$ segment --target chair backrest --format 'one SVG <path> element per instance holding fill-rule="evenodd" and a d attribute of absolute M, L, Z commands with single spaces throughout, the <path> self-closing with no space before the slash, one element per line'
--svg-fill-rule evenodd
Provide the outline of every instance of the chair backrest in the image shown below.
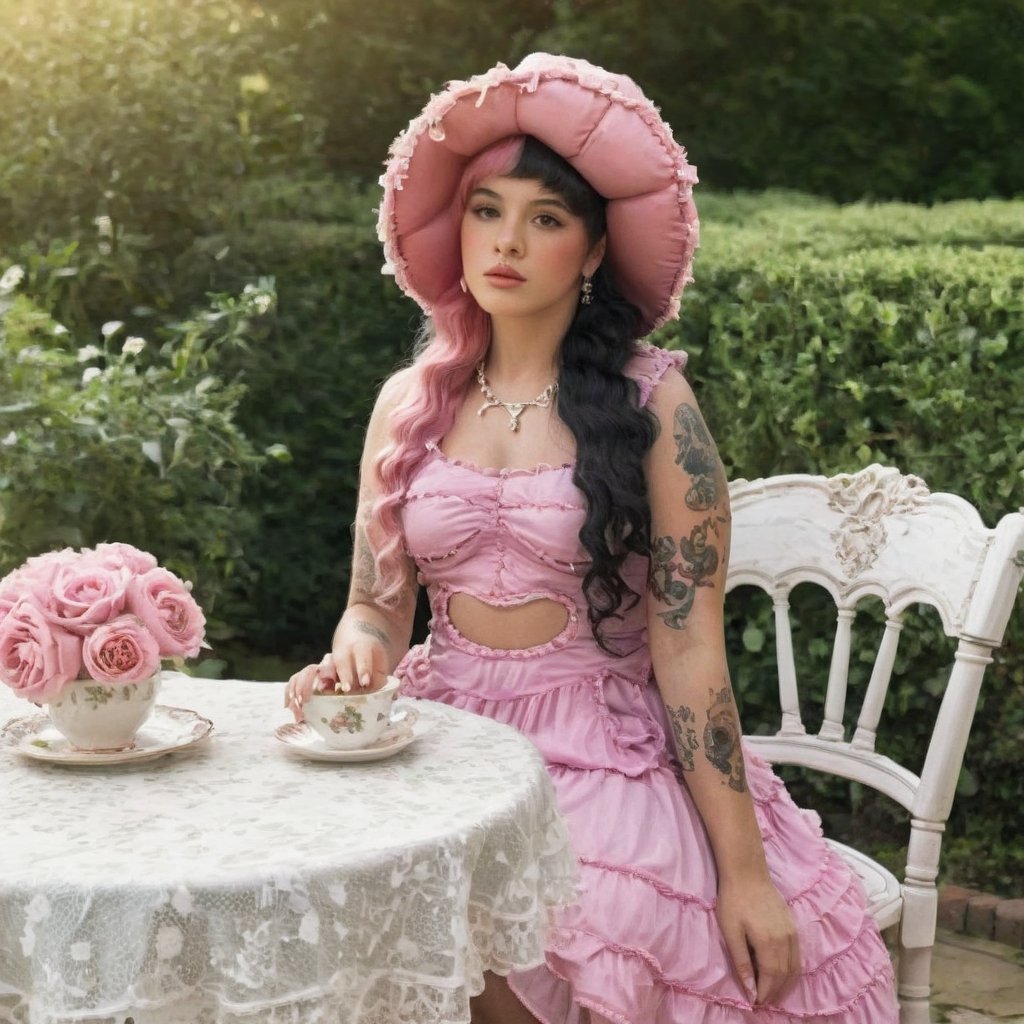
<path fill-rule="evenodd" d="M 916 823 L 935 832 L 934 859 L 937 863 L 941 825 L 949 815 L 984 672 L 994 648 L 1001 644 L 1024 570 L 1024 514 L 1008 513 L 993 530 L 985 527 L 976 509 L 957 495 L 930 492 L 922 479 L 874 464 L 856 474 L 831 477 L 788 475 L 752 481 L 738 480 L 730 485 L 734 527 L 727 588 L 753 584 L 768 592 L 774 604 L 781 724 L 775 735 L 747 737 L 768 760 L 826 771 L 869 785 L 905 806 Z M 916 602 L 936 607 L 946 633 L 957 640 L 955 656 L 920 775 L 875 750 L 875 739 L 893 671 L 905 609 Z M 798 583 L 818 583 L 835 600 L 837 620 L 821 728 L 811 736 L 802 721 L 789 612 L 789 593 Z M 882 599 L 887 619 L 852 738 L 844 733 L 851 645 L 857 602 L 869 595 Z"/>

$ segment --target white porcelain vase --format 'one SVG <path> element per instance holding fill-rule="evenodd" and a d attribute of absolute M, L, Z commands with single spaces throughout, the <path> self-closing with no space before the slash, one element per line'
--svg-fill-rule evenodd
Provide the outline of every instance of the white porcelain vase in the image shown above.
<path fill-rule="evenodd" d="M 160 683 L 160 672 L 148 678 L 134 683 L 110 685 L 91 679 L 78 679 L 66 685 L 59 696 L 47 705 L 48 714 L 54 726 L 76 750 L 97 752 L 116 751 L 131 747 L 137 732 L 150 715 L 155 705 Z"/>

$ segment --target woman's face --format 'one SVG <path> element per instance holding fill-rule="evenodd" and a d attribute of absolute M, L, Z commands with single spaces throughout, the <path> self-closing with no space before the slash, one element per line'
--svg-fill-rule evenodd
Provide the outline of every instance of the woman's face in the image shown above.
<path fill-rule="evenodd" d="M 468 288 L 480 306 L 493 316 L 515 317 L 549 315 L 571 319 L 579 298 L 582 277 L 593 275 L 604 253 L 604 239 L 591 247 L 583 220 L 571 212 L 560 197 L 536 180 L 494 176 L 483 179 L 469 195 L 460 230 L 463 272 Z"/>

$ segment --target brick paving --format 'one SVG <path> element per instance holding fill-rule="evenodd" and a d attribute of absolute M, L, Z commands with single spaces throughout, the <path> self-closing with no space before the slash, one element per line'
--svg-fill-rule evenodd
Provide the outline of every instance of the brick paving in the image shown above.
<path fill-rule="evenodd" d="M 953 932 L 962 932 L 978 938 L 993 940 L 1019 950 L 1024 948 L 1024 899 L 1007 899 L 975 890 L 947 884 L 940 889 L 938 900 L 938 926 Z"/>

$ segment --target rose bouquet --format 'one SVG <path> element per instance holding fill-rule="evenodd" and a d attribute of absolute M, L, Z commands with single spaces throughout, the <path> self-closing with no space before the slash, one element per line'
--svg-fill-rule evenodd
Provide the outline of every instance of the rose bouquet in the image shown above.
<path fill-rule="evenodd" d="M 34 557 L 0 581 L 0 680 L 21 697 L 37 703 L 53 703 L 73 680 L 90 679 L 107 686 L 135 683 L 154 676 L 165 658 L 194 657 L 203 645 L 205 619 L 186 582 L 159 566 L 155 557 L 128 544 L 112 543 L 78 551 L 67 549 Z"/>

